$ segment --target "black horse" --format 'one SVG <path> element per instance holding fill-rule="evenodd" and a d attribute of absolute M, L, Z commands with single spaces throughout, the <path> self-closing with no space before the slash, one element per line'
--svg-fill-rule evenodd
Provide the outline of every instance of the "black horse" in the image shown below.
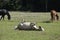
<path fill-rule="evenodd" d="M 7 15 L 8 16 L 8 20 L 12 19 L 11 18 L 10 14 L 9 14 L 8 10 L 4 9 L 0 9 L 0 18 L 1 16 L 0 20 L 3 18 L 4 21 L 4 16 Z"/>

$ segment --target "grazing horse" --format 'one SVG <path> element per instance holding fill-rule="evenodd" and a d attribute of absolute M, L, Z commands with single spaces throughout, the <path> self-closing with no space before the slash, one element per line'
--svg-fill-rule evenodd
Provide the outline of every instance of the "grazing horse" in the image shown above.
<path fill-rule="evenodd" d="M 44 30 L 41 26 L 37 27 L 35 24 L 35 23 L 28 22 L 25 22 L 21 23 L 16 26 L 15 25 L 15 29 L 24 30 L 35 30 L 44 31 Z"/>
<path fill-rule="evenodd" d="M 0 9 L 0 20 L 3 18 L 4 21 L 4 16 L 7 15 L 8 16 L 8 20 L 12 19 L 11 18 L 10 14 L 9 14 L 8 10 L 2 9 Z"/>
<path fill-rule="evenodd" d="M 51 10 L 51 18 L 52 22 L 54 20 L 59 20 L 59 17 L 56 11 L 55 10 Z"/>

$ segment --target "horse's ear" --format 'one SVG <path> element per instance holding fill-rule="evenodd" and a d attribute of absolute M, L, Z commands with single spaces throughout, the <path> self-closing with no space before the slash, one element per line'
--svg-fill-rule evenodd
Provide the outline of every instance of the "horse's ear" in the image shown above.
<path fill-rule="evenodd" d="M 22 18 L 21 23 L 27 22 L 23 19 Z"/>
<path fill-rule="evenodd" d="M 22 22 L 26 22 L 23 18 L 22 21 Z"/>

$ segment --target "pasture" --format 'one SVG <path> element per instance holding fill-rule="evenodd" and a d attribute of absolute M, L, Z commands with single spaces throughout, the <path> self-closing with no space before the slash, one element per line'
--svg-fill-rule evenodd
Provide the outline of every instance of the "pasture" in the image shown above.
<path fill-rule="evenodd" d="M 49 12 L 44 12 L 46 13 L 42 12 L 10 12 L 11 18 L 10 22 L 8 19 L 7 21 L 7 16 L 5 16 L 5 20 L 1 20 L 0 23 L 0 40 L 60 40 L 60 21 L 55 21 L 52 23 L 53 22 L 50 23 L 46 22 L 50 20 L 50 16 Z M 22 20 L 23 19 L 27 21 L 33 22 L 37 23 L 35 24 L 39 26 L 39 25 L 43 27 L 45 30 L 46 31 L 36 31 L 30 30 L 32 31 L 28 30 L 30 31 L 26 30 L 14 30 L 14 26 L 18 25 Z M 58 11 L 58 13 L 59 13 L 59 12 Z M 59 15 L 60 17 L 60 14 Z"/>

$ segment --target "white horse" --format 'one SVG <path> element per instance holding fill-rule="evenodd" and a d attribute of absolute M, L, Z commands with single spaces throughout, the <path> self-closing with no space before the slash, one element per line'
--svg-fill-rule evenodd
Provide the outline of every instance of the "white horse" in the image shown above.
<path fill-rule="evenodd" d="M 15 25 L 15 29 L 24 30 L 37 30 L 44 31 L 44 27 L 43 29 L 40 25 L 38 28 L 35 24 L 36 23 L 26 22 L 22 22 L 16 26 Z"/>

